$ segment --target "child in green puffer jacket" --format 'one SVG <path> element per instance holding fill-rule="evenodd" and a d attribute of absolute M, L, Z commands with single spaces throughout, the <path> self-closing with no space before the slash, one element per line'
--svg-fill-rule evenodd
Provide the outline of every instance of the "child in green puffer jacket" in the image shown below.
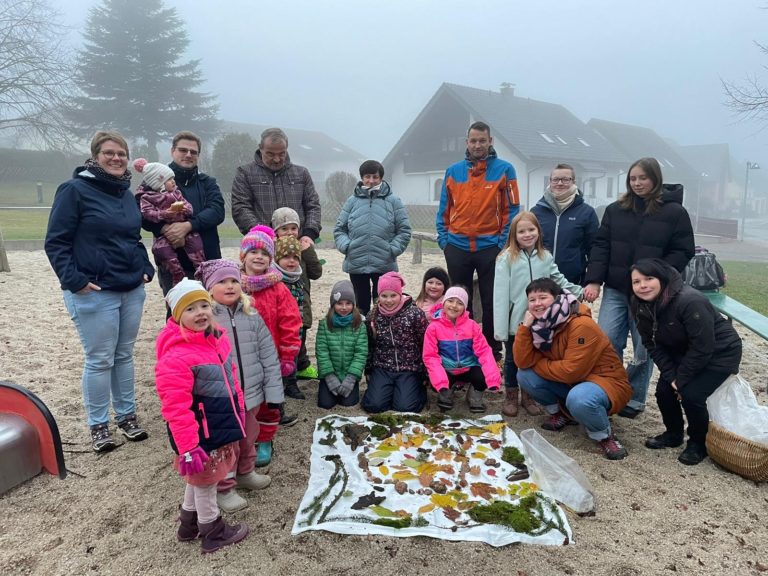
<path fill-rule="evenodd" d="M 330 308 L 326 317 L 319 322 L 316 340 L 316 356 L 320 378 L 318 393 L 318 408 L 331 409 L 337 405 L 346 406 L 356 405 L 360 400 L 359 385 L 368 356 L 368 344 L 366 328 L 361 315 L 356 306 L 355 294 L 352 283 L 347 280 L 341 280 L 333 286 L 330 299 Z"/>

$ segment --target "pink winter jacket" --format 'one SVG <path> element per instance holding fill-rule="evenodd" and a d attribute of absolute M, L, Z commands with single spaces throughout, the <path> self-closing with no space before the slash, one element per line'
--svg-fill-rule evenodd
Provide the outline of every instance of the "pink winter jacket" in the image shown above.
<path fill-rule="evenodd" d="M 244 426 L 240 416 L 244 413 L 244 403 L 237 379 L 237 369 L 231 358 L 231 345 L 226 334 L 218 330 L 212 333 L 183 331 L 171 317 L 158 336 L 156 344 L 157 362 L 155 369 L 156 387 L 161 404 L 161 413 L 167 424 L 172 446 L 177 453 L 182 454 L 191 450 L 198 445 L 208 453 L 215 449 L 245 437 Z"/>
<path fill-rule="evenodd" d="M 442 304 L 434 306 L 431 311 L 434 318 L 426 330 L 423 349 L 423 360 L 428 372 L 429 379 L 433 387 L 438 391 L 449 386 L 447 373 L 458 374 L 466 372 L 473 366 L 481 366 L 488 389 L 499 389 L 501 382 L 500 374 L 491 349 L 487 343 L 479 325 L 471 319 L 466 311 L 453 323 L 444 316 Z"/>

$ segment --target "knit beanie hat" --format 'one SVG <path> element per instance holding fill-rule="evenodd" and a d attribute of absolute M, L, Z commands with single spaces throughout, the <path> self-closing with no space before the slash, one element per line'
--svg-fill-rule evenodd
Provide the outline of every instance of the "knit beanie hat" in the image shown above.
<path fill-rule="evenodd" d="M 392 271 L 386 273 L 379 278 L 377 286 L 377 292 L 380 294 L 385 291 L 393 291 L 401 295 L 403 287 L 405 286 L 405 279 L 397 272 Z"/>
<path fill-rule="evenodd" d="M 432 267 L 427 270 L 424 275 L 423 280 L 423 284 L 422 288 L 426 285 L 427 281 L 434 278 L 442 282 L 445 289 L 448 289 L 451 283 L 447 272 L 443 268 L 439 267 Z"/>
<path fill-rule="evenodd" d="M 300 221 L 298 213 L 290 207 L 282 207 L 277 209 L 273 212 L 271 220 L 272 228 L 276 230 L 288 224 L 294 224 L 300 227 Z"/>
<path fill-rule="evenodd" d="M 170 307 L 173 319 L 178 323 L 183 312 L 188 306 L 197 301 L 202 300 L 211 303 L 211 297 L 203 285 L 198 281 L 184 278 L 169 291 L 165 298 L 168 305 Z"/>
<path fill-rule="evenodd" d="M 257 225 L 250 229 L 248 233 L 242 238 L 240 249 L 240 260 L 243 261 L 247 253 L 252 250 L 261 249 L 267 252 L 272 260 L 273 259 L 275 250 L 274 245 L 275 233 L 270 227 L 263 225 Z"/>
<path fill-rule="evenodd" d="M 218 283 L 225 279 L 230 278 L 240 282 L 241 278 L 239 266 L 236 262 L 226 259 L 215 259 L 202 262 L 195 272 L 195 278 L 199 280 L 204 284 L 205 288 L 209 291 Z"/>
<path fill-rule="evenodd" d="M 333 285 L 330 297 L 330 304 L 332 306 L 342 300 L 348 300 L 354 305 L 356 305 L 356 299 L 352 283 L 348 280 L 342 280 L 337 282 Z"/>
<path fill-rule="evenodd" d="M 443 302 L 451 298 L 455 298 L 462 302 L 465 308 L 468 306 L 468 294 L 464 288 L 457 286 L 453 287 L 447 289 L 445 293 L 443 298 Z"/>
<path fill-rule="evenodd" d="M 282 258 L 289 255 L 294 255 L 299 259 L 301 255 L 301 245 L 299 240 L 293 236 L 286 236 L 284 237 L 278 238 L 275 244 L 275 261 L 278 261 Z"/>
<path fill-rule="evenodd" d="M 175 177 L 173 170 L 167 165 L 157 162 L 149 162 L 143 158 L 139 158 L 134 161 L 133 165 L 135 170 L 141 173 L 143 178 L 143 182 L 153 190 L 158 191 L 162 190 L 166 181 Z"/>

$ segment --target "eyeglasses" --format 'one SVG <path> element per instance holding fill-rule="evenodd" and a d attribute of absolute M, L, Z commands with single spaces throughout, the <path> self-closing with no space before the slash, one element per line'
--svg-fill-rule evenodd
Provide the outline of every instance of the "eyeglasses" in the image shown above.
<path fill-rule="evenodd" d="M 185 155 L 189 154 L 192 156 L 196 156 L 199 154 L 199 150 L 191 149 L 183 147 L 176 147 L 175 149 L 183 155 Z"/>
<path fill-rule="evenodd" d="M 121 151 L 115 151 L 109 150 L 107 151 L 101 151 L 100 153 L 105 156 L 105 157 L 110 159 L 116 157 L 120 159 L 126 159 L 128 155 L 125 152 Z"/>
<path fill-rule="evenodd" d="M 550 182 L 553 183 L 558 183 L 567 184 L 572 183 L 574 179 L 570 177 L 562 177 L 560 178 L 550 178 Z"/>

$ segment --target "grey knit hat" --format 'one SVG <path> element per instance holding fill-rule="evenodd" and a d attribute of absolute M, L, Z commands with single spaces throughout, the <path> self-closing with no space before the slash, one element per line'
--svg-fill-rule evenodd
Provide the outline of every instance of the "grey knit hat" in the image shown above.
<path fill-rule="evenodd" d="M 352 283 L 348 280 L 342 280 L 335 283 L 332 289 L 330 297 L 330 305 L 332 306 L 341 300 L 346 300 L 351 301 L 356 306 L 356 299 Z"/>
<path fill-rule="evenodd" d="M 271 220 L 272 228 L 276 230 L 288 224 L 294 224 L 300 227 L 300 221 L 298 213 L 290 207 L 282 207 L 277 209 L 273 212 Z"/>

